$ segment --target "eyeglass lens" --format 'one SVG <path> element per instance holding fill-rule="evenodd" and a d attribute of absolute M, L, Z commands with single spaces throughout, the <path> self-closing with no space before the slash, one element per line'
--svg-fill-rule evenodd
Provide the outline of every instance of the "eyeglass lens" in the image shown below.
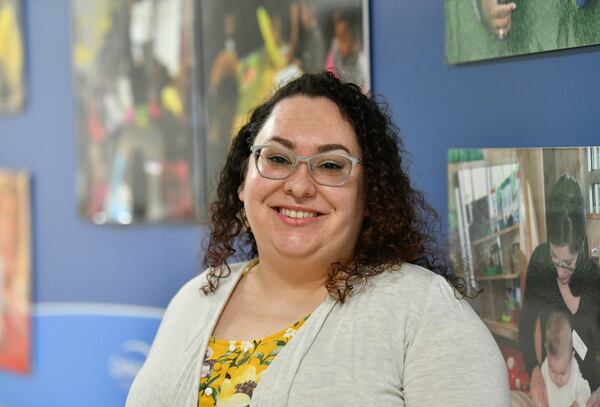
<path fill-rule="evenodd" d="M 564 262 L 560 261 L 554 261 L 553 259 L 553 265 L 558 268 L 562 268 L 570 272 L 574 272 L 575 269 L 576 268 Z"/>
<path fill-rule="evenodd" d="M 300 158 L 287 149 L 267 146 L 262 148 L 257 151 L 257 167 L 259 171 L 264 177 L 277 180 L 284 179 L 291 175 L 297 168 L 301 161 L 306 161 L 309 167 L 309 171 L 312 177 L 317 183 L 328 186 L 337 186 L 342 184 L 350 174 L 353 165 L 350 159 L 340 154 L 330 153 L 325 153 L 306 158 Z"/>

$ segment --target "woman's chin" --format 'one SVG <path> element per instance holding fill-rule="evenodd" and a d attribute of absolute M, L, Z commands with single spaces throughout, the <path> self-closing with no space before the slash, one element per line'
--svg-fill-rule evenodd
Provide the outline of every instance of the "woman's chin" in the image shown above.
<path fill-rule="evenodd" d="M 559 284 L 564 285 L 568 285 L 570 281 L 570 278 L 558 278 L 558 280 Z"/>
<path fill-rule="evenodd" d="M 296 246 L 297 247 L 281 247 L 277 248 L 277 251 L 280 255 L 290 259 L 307 259 L 315 254 L 315 250 L 310 249 Z"/>

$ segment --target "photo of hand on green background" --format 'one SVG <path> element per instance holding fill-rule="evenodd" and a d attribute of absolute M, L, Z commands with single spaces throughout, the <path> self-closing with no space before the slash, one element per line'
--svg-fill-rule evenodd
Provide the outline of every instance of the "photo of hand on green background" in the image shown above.
<path fill-rule="evenodd" d="M 591 45 L 600 44 L 600 0 L 445 0 L 446 35 L 446 63 L 453 64 L 502 57 Z"/>

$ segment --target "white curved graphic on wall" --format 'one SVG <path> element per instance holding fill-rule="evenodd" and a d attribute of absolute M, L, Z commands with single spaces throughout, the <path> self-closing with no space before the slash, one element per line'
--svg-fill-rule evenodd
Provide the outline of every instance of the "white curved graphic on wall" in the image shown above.
<path fill-rule="evenodd" d="M 33 304 L 33 331 L 32 352 L 34 356 L 32 372 L 29 376 L 0 374 L 0 406 L 22 407 L 44 405 L 67 407 L 85 405 L 89 407 L 124 406 L 128 390 L 135 376 L 144 362 L 159 325 L 164 309 L 151 307 L 121 304 L 49 302 Z"/>
<path fill-rule="evenodd" d="M 161 319 L 164 312 L 164 308 L 123 304 L 101 303 L 86 303 L 64 302 L 45 302 L 43 303 L 36 303 L 33 308 L 35 316 L 64 316 L 81 315 L 112 316 L 148 318 L 154 318 Z"/>

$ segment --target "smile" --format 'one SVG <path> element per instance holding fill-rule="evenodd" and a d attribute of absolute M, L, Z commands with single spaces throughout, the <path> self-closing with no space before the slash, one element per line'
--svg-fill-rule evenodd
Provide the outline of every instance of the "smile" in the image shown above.
<path fill-rule="evenodd" d="M 278 208 L 278 212 L 283 215 L 292 218 L 298 219 L 313 218 L 319 216 L 319 213 L 315 212 L 301 211 L 292 210 L 284 208 Z"/>

